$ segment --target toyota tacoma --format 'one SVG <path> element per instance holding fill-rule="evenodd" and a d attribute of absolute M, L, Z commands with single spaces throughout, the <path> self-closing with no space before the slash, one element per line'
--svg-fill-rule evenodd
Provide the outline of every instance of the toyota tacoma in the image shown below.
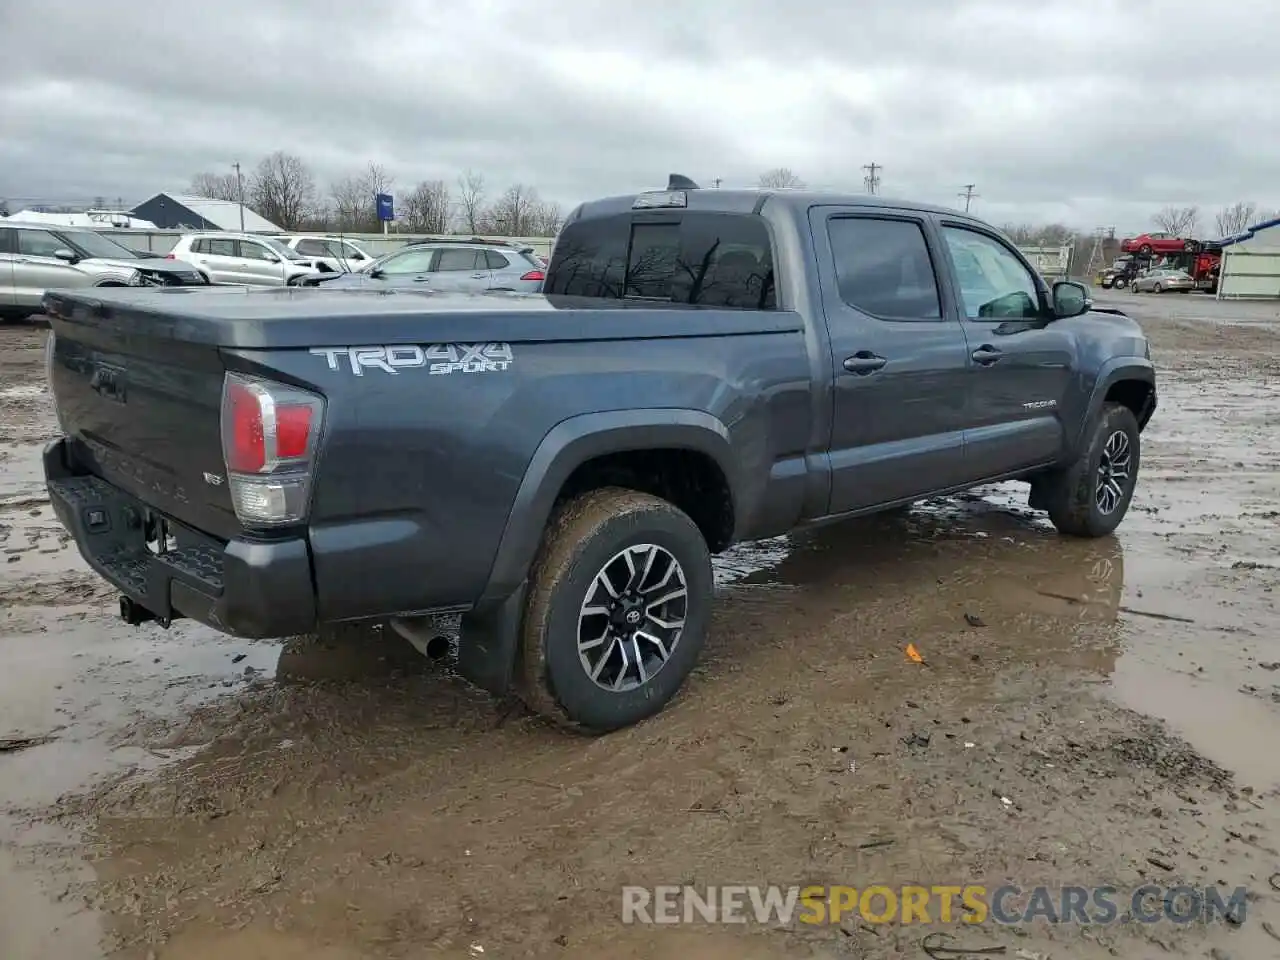
<path fill-rule="evenodd" d="M 702 189 L 674 174 L 667 189 L 589 202 L 574 209 L 556 241 L 542 294 L 340 290 L 126 290 L 49 293 L 49 376 L 63 435 L 44 451 L 51 503 L 91 566 L 120 590 L 122 614 L 133 623 L 190 617 L 235 636 L 270 638 L 312 633 L 346 623 L 388 623 L 406 636 L 429 636 L 434 617 L 461 614 L 458 672 L 493 693 L 518 692 L 533 709 L 578 729 L 607 732 L 659 711 L 691 672 L 707 633 L 713 599 L 711 556 L 735 543 L 883 510 L 997 480 L 1029 480 L 1031 501 L 1066 536 L 1105 537 L 1125 516 L 1138 477 L 1141 435 L 1157 404 L 1148 340 L 1126 315 L 1094 309 L 1082 284 L 1045 281 L 1004 235 L 967 214 L 872 196 Z"/>

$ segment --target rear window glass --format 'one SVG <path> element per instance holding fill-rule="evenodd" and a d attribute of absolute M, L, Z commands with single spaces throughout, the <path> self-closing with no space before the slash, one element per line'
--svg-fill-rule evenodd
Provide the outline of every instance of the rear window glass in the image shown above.
<path fill-rule="evenodd" d="M 687 213 L 662 221 L 637 221 L 626 215 L 575 222 L 562 231 L 555 244 L 544 289 L 546 293 L 588 297 L 649 299 L 711 306 L 776 310 L 773 256 L 767 228 L 759 216 L 703 213 Z"/>

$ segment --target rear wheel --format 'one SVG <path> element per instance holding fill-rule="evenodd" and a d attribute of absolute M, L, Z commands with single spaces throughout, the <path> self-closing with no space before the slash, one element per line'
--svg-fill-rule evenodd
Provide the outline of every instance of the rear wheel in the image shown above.
<path fill-rule="evenodd" d="M 1141 245 L 1140 252 L 1143 256 L 1149 256 L 1153 253 L 1152 247 L 1148 244 Z"/>
<path fill-rule="evenodd" d="M 1071 464 L 1035 481 L 1032 504 L 1046 509 L 1053 524 L 1061 533 L 1082 537 L 1101 537 L 1113 532 L 1125 516 L 1135 490 L 1140 463 L 1140 434 L 1136 417 L 1128 407 L 1117 403 L 1106 403 L 1077 460 Z"/>
<path fill-rule="evenodd" d="M 687 515 L 665 500 L 629 489 L 604 487 L 563 504 L 550 522 L 535 564 L 522 632 L 517 689 L 530 708 L 556 722 L 586 731 L 604 732 L 629 726 L 657 712 L 674 696 L 697 661 L 707 632 L 713 585 L 709 551 L 700 531 Z"/>
<path fill-rule="evenodd" d="M 1153 292 L 1160 295 L 1163 291 L 1163 287 L 1161 283 L 1158 282 L 1153 285 Z"/>

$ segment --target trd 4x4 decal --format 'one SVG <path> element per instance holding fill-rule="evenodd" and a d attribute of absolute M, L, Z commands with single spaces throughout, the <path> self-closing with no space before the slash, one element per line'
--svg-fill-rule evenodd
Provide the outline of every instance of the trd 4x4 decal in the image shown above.
<path fill-rule="evenodd" d="M 512 348 L 509 343 L 481 343 L 475 344 L 455 343 L 424 346 L 412 345 L 311 348 L 310 354 L 325 357 L 330 370 L 336 371 L 347 365 L 354 376 L 363 376 L 366 370 L 374 370 L 396 375 L 403 369 L 418 369 L 427 367 L 431 375 L 444 375 L 456 373 L 482 373 L 507 371 L 514 359 Z"/>

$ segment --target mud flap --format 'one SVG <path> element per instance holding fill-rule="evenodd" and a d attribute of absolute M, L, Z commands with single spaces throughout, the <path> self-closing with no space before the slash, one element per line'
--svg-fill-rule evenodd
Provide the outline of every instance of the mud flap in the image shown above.
<path fill-rule="evenodd" d="M 527 590 L 527 581 L 522 581 L 515 591 L 500 603 L 488 607 L 482 611 L 473 611 L 462 616 L 458 651 L 457 670 L 465 679 L 496 696 L 505 695 L 510 689 L 513 677 Z"/>

